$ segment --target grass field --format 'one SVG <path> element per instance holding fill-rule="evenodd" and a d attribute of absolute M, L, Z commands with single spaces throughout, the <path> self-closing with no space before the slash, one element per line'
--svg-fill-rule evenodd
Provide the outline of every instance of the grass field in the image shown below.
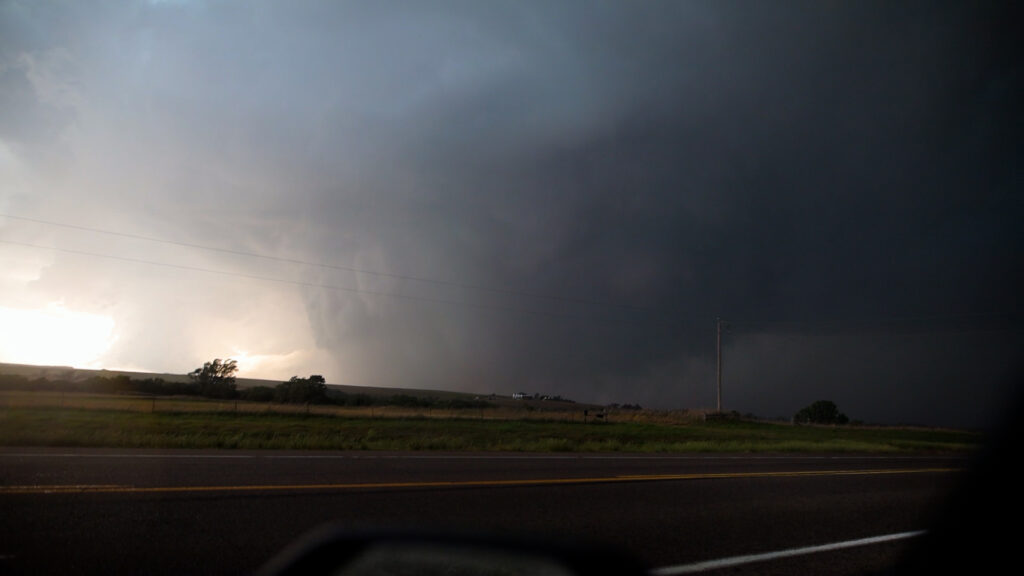
<path fill-rule="evenodd" d="M 538 410 L 537 403 L 512 403 L 496 404 L 491 408 L 462 408 L 454 409 L 431 407 L 375 406 L 357 407 L 330 405 L 302 405 L 226 400 L 182 396 L 156 397 L 142 395 L 39 391 L 0 391 L 0 408 L 65 408 L 146 412 L 203 412 L 264 413 L 394 418 L 407 417 L 453 419 L 459 418 L 480 419 L 531 419 L 584 421 L 583 408 L 569 409 L 553 404 Z M 621 411 L 607 416 L 621 421 L 633 419 L 637 414 L 630 411 Z M 685 417 L 678 414 L 672 421 Z M 690 415 L 691 420 L 698 415 Z"/>
<path fill-rule="evenodd" d="M 80 394 L 0 393 L 0 446 L 88 446 L 103 447 L 486 451 L 659 452 L 853 452 L 966 451 L 980 446 L 982 436 L 966 431 L 899 428 L 791 426 L 787 424 L 740 421 L 705 422 L 682 417 L 673 422 L 663 414 L 651 414 L 647 422 L 639 412 L 613 416 L 610 422 L 583 422 L 582 414 L 519 412 L 496 409 L 464 410 L 454 414 L 405 409 L 322 407 L 300 407 L 224 401 Z"/>

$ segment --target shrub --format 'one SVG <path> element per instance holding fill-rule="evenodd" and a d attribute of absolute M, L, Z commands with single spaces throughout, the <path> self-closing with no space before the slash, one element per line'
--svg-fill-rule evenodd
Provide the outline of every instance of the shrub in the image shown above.
<path fill-rule="evenodd" d="M 267 386 L 256 386 L 251 388 L 239 390 L 238 394 L 240 399 L 257 402 L 269 402 L 275 399 L 275 389 Z"/>
<path fill-rule="evenodd" d="M 804 408 L 797 412 L 794 418 L 794 423 L 835 424 L 846 424 L 850 421 L 847 416 L 839 411 L 835 403 L 827 400 L 819 400 Z"/>
<path fill-rule="evenodd" d="M 299 404 L 324 404 L 330 402 L 324 377 L 320 375 L 313 375 L 308 378 L 300 378 L 294 375 L 289 381 L 279 384 L 274 391 L 274 398 L 277 402 Z"/>

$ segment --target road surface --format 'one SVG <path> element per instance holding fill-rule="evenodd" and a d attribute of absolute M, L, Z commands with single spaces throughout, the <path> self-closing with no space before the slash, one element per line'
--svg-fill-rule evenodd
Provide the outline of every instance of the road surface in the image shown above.
<path fill-rule="evenodd" d="M 389 527 L 462 530 L 585 538 L 626 549 L 653 567 L 676 566 L 924 530 L 968 463 L 964 456 L 669 456 L 198 451 L 0 448 L 0 573 L 55 573 L 242 574 L 251 572 L 288 543 L 321 524 L 336 523 L 351 527 Z M 898 558 L 912 538 L 729 567 L 729 572 L 851 574 L 882 569 Z"/>

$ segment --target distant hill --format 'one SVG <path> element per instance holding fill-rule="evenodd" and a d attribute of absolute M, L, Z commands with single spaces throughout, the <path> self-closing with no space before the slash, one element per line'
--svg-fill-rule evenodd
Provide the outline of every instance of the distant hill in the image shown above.
<path fill-rule="evenodd" d="M 577 404 L 568 401 L 514 400 L 510 395 L 498 395 L 463 392 L 421 389 L 374 387 L 328 384 L 329 389 L 348 394 L 363 394 L 374 396 L 406 395 L 423 398 L 452 399 L 483 399 L 501 405 L 523 405 L 538 408 L 565 408 L 571 406 L 583 409 L 599 407 L 592 405 Z M 133 379 L 159 378 L 167 382 L 189 382 L 189 377 L 185 374 L 178 374 L 109 370 L 81 369 L 63 366 L 44 366 L 6 363 L 0 363 L 0 374 L 16 374 L 31 379 L 61 380 L 79 382 L 95 377 L 114 377 L 123 375 Z M 239 388 L 250 388 L 259 386 L 275 387 L 283 381 L 248 378 L 238 378 L 236 382 Z"/>
<path fill-rule="evenodd" d="M 188 375 L 180 374 L 153 373 L 128 371 L 81 369 L 63 366 L 44 366 L 20 364 L 0 363 L 0 373 L 21 375 L 31 379 L 63 380 L 75 382 L 83 381 L 96 376 L 105 377 L 112 377 L 124 375 L 134 379 L 160 378 L 168 382 L 185 382 L 189 381 Z"/>

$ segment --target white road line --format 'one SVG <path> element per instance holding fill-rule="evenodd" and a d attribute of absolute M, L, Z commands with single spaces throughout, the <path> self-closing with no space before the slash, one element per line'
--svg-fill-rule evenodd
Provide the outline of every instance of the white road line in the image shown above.
<path fill-rule="evenodd" d="M 923 530 L 885 535 L 841 542 L 748 555 L 737 556 L 682 565 L 662 567 L 651 570 L 652 576 L 671 576 L 683 574 L 688 574 L 770 560 L 869 545 L 888 542 L 915 537 L 925 534 Z"/>

